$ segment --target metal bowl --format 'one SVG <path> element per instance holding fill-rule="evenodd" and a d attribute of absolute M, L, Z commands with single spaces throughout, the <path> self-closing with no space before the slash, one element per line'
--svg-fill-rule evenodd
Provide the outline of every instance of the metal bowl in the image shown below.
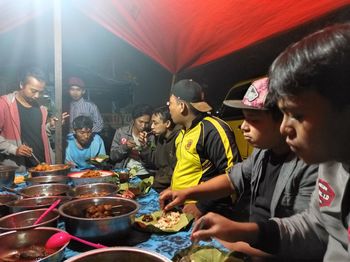
<path fill-rule="evenodd" d="M 3 258 L 15 253 L 20 250 L 21 250 L 35 246 L 44 247 L 48 239 L 54 234 L 63 231 L 55 228 L 45 227 L 39 227 L 34 229 L 19 231 L 12 231 L 0 234 L 0 261 L 3 261 Z M 53 262 L 62 261 L 64 257 L 64 250 L 69 243 L 67 243 L 62 247 L 56 250 L 53 250 L 51 255 L 49 255 L 39 260 L 42 262 Z M 33 260 L 22 260 L 25 261 L 35 261 Z M 11 261 L 10 259 L 5 261 Z M 18 260 L 12 260 L 15 261 L 20 261 Z"/>
<path fill-rule="evenodd" d="M 62 176 L 49 175 L 45 176 L 29 177 L 28 176 L 25 180 L 26 184 L 30 186 L 32 185 L 47 184 L 51 184 L 55 183 L 66 184 L 69 182 L 69 178 L 66 176 Z"/>
<path fill-rule="evenodd" d="M 39 224 L 33 226 L 34 222 L 48 209 L 37 209 L 35 210 L 29 210 L 20 212 L 5 216 L 0 219 L 0 231 L 2 232 L 6 231 L 19 230 L 24 230 L 33 228 L 41 226 L 56 227 L 57 225 L 57 221 L 59 217 L 59 213 L 57 209 L 52 210 L 51 212 L 47 214 Z"/>
<path fill-rule="evenodd" d="M 71 197 L 67 196 L 50 196 L 46 197 L 41 197 L 31 198 L 19 199 L 15 201 L 9 202 L 6 204 L 9 208 L 9 212 L 12 213 L 21 212 L 21 211 L 37 209 L 43 208 L 47 208 L 54 202 L 58 199 L 61 199 L 61 204 L 71 200 Z"/>
<path fill-rule="evenodd" d="M 70 185 L 64 184 L 41 184 L 39 185 L 35 185 L 24 188 L 19 190 L 19 192 L 26 195 L 30 197 L 54 196 L 61 196 L 68 195 L 71 189 Z"/>
<path fill-rule="evenodd" d="M 96 198 L 82 198 L 68 202 L 60 206 L 59 211 L 65 222 L 66 230 L 73 235 L 81 238 L 99 242 L 112 242 L 125 237 L 130 230 L 131 226 L 135 219 L 135 215 L 141 206 L 135 201 L 119 197 L 98 197 Z M 109 204 L 113 206 L 120 206 L 117 210 L 121 213 L 113 217 L 101 218 L 86 218 L 86 209 L 91 206 L 96 205 L 100 205 L 103 204 Z"/>
<path fill-rule="evenodd" d="M 114 175 L 114 172 L 105 170 L 95 170 L 102 174 L 101 176 L 91 177 L 83 177 L 84 174 L 90 170 L 85 170 L 83 171 L 73 172 L 68 175 L 68 176 L 73 184 L 75 186 L 88 184 L 97 183 L 106 183 L 110 182 Z"/>
<path fill-rule="evenodd" d="M 65 176 L 70 172 L 71 166 L 67 164 L 54 164 L 56 165 L 51 165 L 49 166 L 53 169 L 52 170 L 42 171 L 37 171 L 36 172 L 35 167 L 31 168 L 28 169 L 28 172 L 31 177 L 43 176 L 54 175 L 61 175 Z"/>
<path fill-rule="evenodd" d="M 92 250 L 75 256 L 65 261 L 68 262 L 93 262 L 97 261 L 110 262 L 116 261 L 121 262 L 137 261 L 148 262 L 171 262 L 171 260 L 160 254 L 146 250 L 130 247 L 113 247 L 109 248 L 105 248 Z"/>
<path fill-rule="evenodd" d="M 9 202 L 14 201 L 18 199 L 18 196 L 10 194 L 6 194 L 2 195 L 0 193 L 0 217 L 4 216 L 8 214 L 9 214 L 9 208 L 6 204 Z"/>
<path fill-rule="evenodd" d="M 12 166 L 8 166 L 0 165 L 0 186 L 4 186 L 2 185 L 9 187 L 13 185 L 14 183 L 15 176 L 15 172 L 17 168 Z"/>
<path fill-rule="evenodd" d="M 81 198 L 102 197 L 114 195 L 115 195 L 117 191 L 119 188 L 117 185 L 109 183 L 92 183 L 94 184 L 89 184 L 81 185 L 77 186 L 74 190 L 74 195 L 72 195 L 76 198 Z"/>

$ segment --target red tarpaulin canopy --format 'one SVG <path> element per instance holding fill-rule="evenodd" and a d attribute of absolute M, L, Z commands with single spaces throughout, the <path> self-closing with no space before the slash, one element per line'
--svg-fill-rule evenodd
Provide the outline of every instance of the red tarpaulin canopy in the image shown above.
<path fill-rule="evenodd" d="M 220 1 L 214 0 L 134 0 L 74 0 L 75 6 L 89 17 L 96 21 L 115 35 L 123 39 L 162 65 L 172 73 L 176 73 L 183 70 L 201 65 L 222 57 L 273 35 L 300 25 L 315 18 L 349 4 L 350 0 L 320 0 L 316 1 L 306 0 L 293 1 L 289 0 L 270 1 L 254 0 L 224 0 Z M 0 0 L 0 33 L 7 31 L 27 21 L 33 17 L 49 9 L 52 5 L 50 0 L 27 0 L 23 1 L 7 0 Z"/>
<path fill-rule="evenodd" d="M 84 13 L 99 23 L 114 34 L 120 37 L 161 64 L 171 72 L 176 73 L 185 69 L 195 67 L 217 59 L 275 34 L 292 28 L 350 3 L 350 0 L 300 0 L 296 1 L 290 0 L 269 1 L 255 0 L 224 0 L 220 1 L 214 0 L 132 0 L 74 0 L 76 6 Z"/>

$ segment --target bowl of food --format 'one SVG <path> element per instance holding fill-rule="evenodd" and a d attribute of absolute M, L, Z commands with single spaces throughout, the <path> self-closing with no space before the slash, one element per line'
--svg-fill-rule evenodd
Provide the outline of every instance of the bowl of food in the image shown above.
<path fill-rule="evenodd" d="M 60 206 L 59 212 L 65 223 L 66 227 L 66 231 L 75 236 L 95 242 L 112 242 L 124 237 L 129 233 L 131 226 L 134 222 L 135 216 L 141 206 L 135 201 L 118 197 L 98 197 L 96 198 L 83 198 L 70 201 Z"/>
<path fill-rule="evenodd" d="M 99 197 L 103 197 L 107 196 L 116 195 L 119 188 L 117 185 L 109 183 L 92 183 L 94 184 L 89 184 L 81 185 L 77 186 L 73 191 L 73 197 L 78 198 L 84 198 Z"/>
<path fill-rule="evenodd" d="M 32 185 L 47 184 L 56 184 L 54 183 L 62 184 L 66 184 L 69 182 L 69 178 L 67 176 L 57 175 L 49 175 L 45 176 L 29 177 L 25 178 L 25 180 L 26 184 L 30 186 Z"/>
<path fill-rule="evenodd" d="M 61 199 L 60 205 L 72 199 L 70 196 L 46 196 L 44 197 L 40 197 L 28 198 L 20 199 L 13 201 L 7 203 L 6 205 L 8 206 L 9 210 L 10 213 L 14 213 L 23 211 L 36 209 L 47 208 L 56 201 L 56 200 Z"/>
<path fill-rule="evenodd" d="M 0 186 L 5 186 L 9 187 L 13 185 L 14 184 L 16 167 L 10 166 L 0 165 Z"/>
<path fill-rule="evenodd" d="M 70 172 L 71 166 L 67 164 L 57 164 L 51 165 L 43 163 L 36 166 L 28 169 L 28 173 L 30 177 L 44 176 L 51 175 L 61 175 L 65 176 Z"/>
<path fill-rule="evenodd" d="M 118 177 L 119 177 L 120 183 L 124 183 L 129 181 L 130 177 L 130 169 L 128 168 L 119 168 L 114 170 Z"/>
<path fill-rule="evenodd" d="M 14 201 L 18 199 L 18 196 L 10 194 L 1 194 L 0 197 L 0 217 L 4 216 L 8 214 L 9 214 L 9 208 L 6 204 L 10 202 Z"/>
<path fill-rule="evenodd" d="M 47 209 L 37 209 L 35 210 L 30 210 L 19 212 L 9 215 L 0 218 L 0 231 L 2 232 L 16 230 L 25 230 L 33 228 L 42 226 L 53 227 L 57 227 L 57 222 L 59 215 L 57 208 L 51 211 L 43 218 L 41 222 L 36 225 L 33 225 L 34 223 Z"/>
<path fill-rule="evenodd" d="M 53 234 L 58 233 L 63 231 L 55 228 L 45 227 L 38 227 L 38 228 L 26 230 L 16 231 L 12 231 L 0 234 L 0 261 L 38 261 L 53 262 L 62 261 L 64 257 L 64 251 L 69 242 L 63 246 L 59 248 L 53 249 L 46 249 L 45 245 L 47 241 Z"/>
<path fill-rule="evenodd" d="M 83 171 L 73 172 L 67 175 L 75 186 L 85 184 L 98 183 L 102 183 L 109 182 L 111 177 L 114 176 L 114 172 L 110 171 L 102 170 L 85 170 Z"/>
<path fill-rule="evenodd" d="M 19 190 L 20 193 L 25 195 L 29 197 L 33 197 L 52 196 L 61 196 L 68 195 L 71 190 L 70 186 L 66 184 L 42 184 L 38 185 L 35 185 L 23 188 Z"/>
<path fill-rule="evenodd" d="M 126 262 L 132 261 L 155 262 L 171 262 L 171 260 L 160 254 L 150 251 L 138 248 L 130 247 L 113 247 L 107 248 L 97 249 L 85 252 L 70 258 L 65 262 L 83 262 L 106 261 L 111 261 Z"/>

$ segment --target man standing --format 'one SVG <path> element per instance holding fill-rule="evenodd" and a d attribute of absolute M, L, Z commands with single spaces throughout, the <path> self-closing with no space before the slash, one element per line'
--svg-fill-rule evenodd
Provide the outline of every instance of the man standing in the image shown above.
<path fill-rule="evenodd" d="M 20 82 L 20 90 L 0 97 L 0 164 L 20 166 L 23 171 L 23 166 L 30 167 L 37 164 L 31 155 L 34 154 L 40 162 L 51 163 L 52 159 L 50 153 L 50 148 L 48 138 L 46 131 L 47 114 L 47 110 L 44 106 L 40 106 L 37 101 L 41 94 L 44 90 L 46 82 L 45 75 L 39 68 L 30 68 L 22 76 Z"/>
<path fill-rule="evenodd" d="M 175 125 L 171 118 L 168 107 L 164 106 L 154 110 L 151 119 L 151 130 L 155 137 L 155 143 L 153 144 L 147 145 L 147 132 L 141 132 L 138 138 L 142 141 L 141 143 L 148 146 L 142 147 L 140 154 L 141 158 L 143 161 L 152 165 L 157 169 L 152 187 L 159 193 L 170 186 L 173 172 L 176 163 L 175 148 L 175 140 L 181 127 Z"/>
<path fill-rule="evenodd" d="M 235 142 L 235 137 L 229 126 L 223 121 L 206 113 L 213 109 L 204 101 L 202 88 L 199 84 L 192 80 L 185 79 L 178 82 L 172 87 L 169 102 L 169 110 L 174 123 L 181 125 L 183 127 L 175 141 L 177 162 L 173 175 L 171 185 L 171 190 L 179 190 L 195 186 L 220 174 L 227 172 L 234 164 L 241 160 L 238 149 Z M 196 203 L 192 201 L 187 201 L 182 211 L 193 214 L 197 218 L 209 211 L 213 211 L 228 216 L 232 216 L 232 203 L 231 198 L 228 197 L 217 200 L 200 201 Z"/>
<path fill-rule="evenodd" d="M 72 126 L 73 120 L 77 117 L 82 115 L 87 116 L 91 118 L 93 122 L 93 127 L 92 132 L 96 133 L 100 133 L 103 128 L 103 120 L 99 111 L 96 105 L 90 101 L 86 101 L 83 97 L 86 91 L 85 88 L 85 83 L 80 78 L 76 77 L 71 77 L 68 82 L 69 86 L 69 93 L 72 99 L 70 106 L 70 128 L 72 131 Z"/>

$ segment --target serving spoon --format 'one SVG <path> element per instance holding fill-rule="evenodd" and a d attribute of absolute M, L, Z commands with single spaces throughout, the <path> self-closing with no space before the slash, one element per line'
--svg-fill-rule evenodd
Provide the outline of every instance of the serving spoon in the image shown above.
<path fill-rule="evenodd" d="M 80 238 L 74 236 L 66 232 L 60 232 L 53 234 L 47 241 L 44 248 L 51 249 L 55 249 L 59 248 L 63 246 L 67 243 L 72 239 L 92 247 L 97 248 L 106 248 L 107 246 L 90 242 Z"/>
<path fill-rule="evenodd" d="M 61 201 L 61 199 L 59 199 L 55 201 L 41 216 L 35 221 L 33 225 L 37 225 L 38 224 L 44 219 L 46 215 L 54 209 Z"/>

